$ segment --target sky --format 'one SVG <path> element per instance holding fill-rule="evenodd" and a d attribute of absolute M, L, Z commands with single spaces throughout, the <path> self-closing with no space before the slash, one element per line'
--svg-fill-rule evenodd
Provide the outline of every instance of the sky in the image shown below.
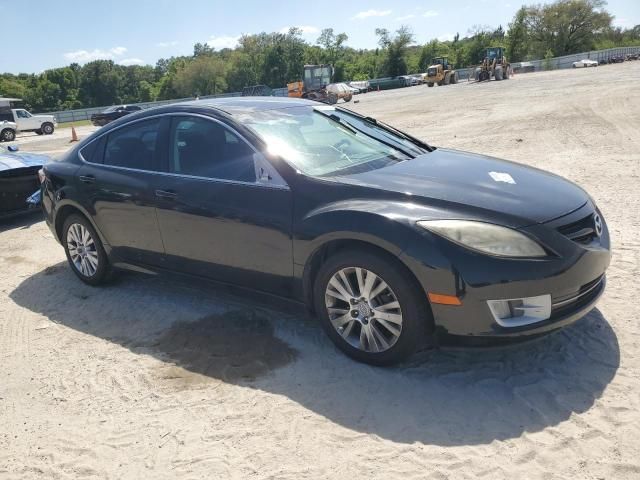
<path fill-rule="evenodd" d="M 314 44 L 321 29 L 330 27 L 349 36 L 348 45 L 355 48 L 376 48 L 375 28 L 380 27 L 393 31 L 404 23 L 412 28 L 417 43 L 422 44 L 433 38 L 449 41 L 457 31 L 463 38 L 473 25 L 496 27 L 501 24 L 505 28 L 523 2 L 512 0 L 417 0 L 401 2 L 370 0 L 321 0 L 314 3 L 309 0 L 269 2 L 265 0 L 220 1 L 208 0 L 0 0 L 0 18 L 2 22 L 2 53 L 0 57 L 0 72 L 19 72 L 38 73 L 49 68 L 64 66 L 74 62 L 82 64 L 95 59 L 111 59 L 120 64 L 154 64 L 160 58 L 191 54 L 195 43 L 206 42 L 217 49 L 234 46 L 239 35 L 263 32 L 285 31 L 292 26 L 302 28 L 304 39 Z M 628 28 L 640 23 L 640 0 L 609 0 L 607 10 L 616 17 L 613 24 Z M 530 0 L 524 4 L 548 3 L 548 0 Z"/>

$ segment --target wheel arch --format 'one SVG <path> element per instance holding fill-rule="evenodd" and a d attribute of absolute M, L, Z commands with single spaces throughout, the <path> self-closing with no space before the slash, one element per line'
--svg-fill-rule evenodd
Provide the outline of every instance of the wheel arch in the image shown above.
<path fill-rule="evenodd" d="M 337 253 L 342 251 L 351 249 L 358 250 L 365 250 L 383 257 L 403 270 L 409 282 L 420 292 L 424 291 L 419 280 L 411 269 L 399 256 L 399 251 L 390 245 L 378 242 L 374 243 L 363 237 L 350 236 L 341 238 L 332 238 L 321 244 L 310 254 L 305 264 L 302 277 L 302 281 L 304 301 L 311 313 L 315 313 L 314 300 L 314 286 L 317 275 L 324 260 Z M 425 303 L 425 307 L 431 313 L 431 307 L 425 293 L 422 297 Z"/>
<path fill-rule="evenodd" d="M 66 202 L 61 205 L 58 205 L 54 219 L 54 228 L 58 241 L 62 244 L 62 230 L 65 221 L 71 214 L 77 214 L 87 219 L 98 234 L 105 250 L 108 252 L 108 243 L 100 230 L 95 223 L 91 215 L 81 206 L 72 202 Z"/>

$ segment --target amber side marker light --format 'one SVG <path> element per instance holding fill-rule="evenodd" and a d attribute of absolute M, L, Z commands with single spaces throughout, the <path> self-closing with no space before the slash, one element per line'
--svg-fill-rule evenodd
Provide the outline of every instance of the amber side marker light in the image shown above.
<path fill-rule="evenodd" d="M 460 306 L 462 303 L 458 297 L 450 295 L 439 294 L 433 293 L 429 293 L 428 296 L 431 303 L 446 305 Z"/>

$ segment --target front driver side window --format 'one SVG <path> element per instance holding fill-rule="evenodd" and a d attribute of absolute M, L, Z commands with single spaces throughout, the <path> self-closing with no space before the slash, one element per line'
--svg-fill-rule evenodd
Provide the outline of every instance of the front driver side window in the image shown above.
<path fill-rule="evenodd" d="M 256 177 L 253 150 L 247 143 L 221 124 L 212 120 L 199 117 L 184 116 L 186 117 L 175 117 L 172 122 L 171 135 L 171 154 L 169 163 L 171 172 L 186 175 L 216 179 L 249 182 L 256 182 Z"/>

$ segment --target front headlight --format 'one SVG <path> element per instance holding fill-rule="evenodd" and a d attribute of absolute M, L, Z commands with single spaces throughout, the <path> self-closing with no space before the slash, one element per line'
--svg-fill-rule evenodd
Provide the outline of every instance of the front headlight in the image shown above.
<path fill-rule="evenodd" d="M 430 221 L 426 220 L 416 222 L 423 228 L 464 246 L 488 254 L 509 257 L 543 257 L 547 255 L 544 249 L 537 243 L 525 235 L 513 229 L 483 222 L 460 220 L 436 220 Z"/>

